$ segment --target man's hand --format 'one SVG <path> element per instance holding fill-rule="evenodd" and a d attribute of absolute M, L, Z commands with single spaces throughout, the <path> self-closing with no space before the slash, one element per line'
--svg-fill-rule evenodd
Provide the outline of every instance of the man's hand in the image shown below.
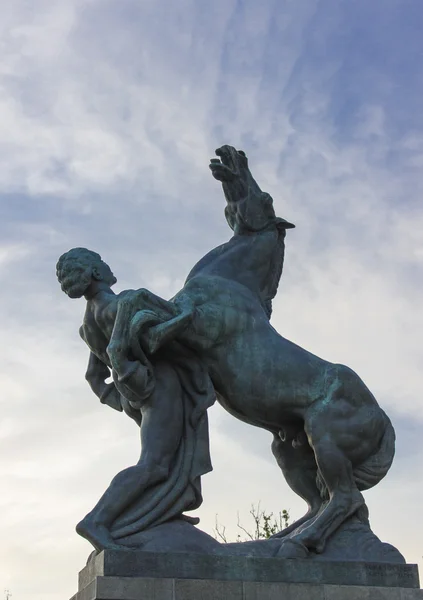
<path fill-rule="evenodd" d="M 107 365 L 102 362 L 95 354 L 91 352 L 86 374 L 86 378 L 92 390 L 104 405 L 105 404 L 121 412 L 123 410 L 121 404 L 120 395 L 114 383 L 106 383 L 105 380 L 110 377 L 110 370 Z"/>
<path fill-rule="evenodd" d="M 104 384 L 104 388 L 102 394 L 101 392 L 100 400 L 102 404 L 106 404 L 117 411 L 122 412 L 123 408 L 122 407 L 120 394 L 116 388 L 114 383 L 110 383 L 108 384 Z"/>

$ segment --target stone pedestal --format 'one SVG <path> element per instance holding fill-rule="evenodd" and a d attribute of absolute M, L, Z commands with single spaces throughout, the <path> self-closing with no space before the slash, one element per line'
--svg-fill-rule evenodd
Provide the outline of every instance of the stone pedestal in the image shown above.
<path fill-rule="evenodd" d="M 90 562 L 79 574 L 79 591 L 71 600 L 423 600 L 423 590 L 419 590 L 418 566 L 397 564 L 348 562 L 325 562 L 269 558 L 218 556 L 182 553 L 149 553 L 141 551 L 104 551 Z"/>

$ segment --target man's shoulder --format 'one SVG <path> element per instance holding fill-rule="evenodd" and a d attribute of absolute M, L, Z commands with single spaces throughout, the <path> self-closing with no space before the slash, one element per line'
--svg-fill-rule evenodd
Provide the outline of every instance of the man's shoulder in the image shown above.
<path fill-rule="evenodd" d="M 130 299 L 139 294 L 140 290 L 128 289 L 124 290 L 123 290 L 117 294 L 116 293 L 115 299 L 117 303 L 124 301 L 130 300 Z"/>

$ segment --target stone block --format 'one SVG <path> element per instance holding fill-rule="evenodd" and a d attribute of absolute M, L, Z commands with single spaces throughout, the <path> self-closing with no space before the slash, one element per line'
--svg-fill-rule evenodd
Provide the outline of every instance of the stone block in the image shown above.
<path fill-rule="evenodd" d="M 243 582 L 243 592 L 244 590 L 243 600 L 325 600 L 324 593 L 324 585 L 300 584 L 278 583 L 256 582 Z"/>
<path fill-rule="evenodd" d="M 97 583 L 96 594 L 95 598 L 86 600 L 174 600 L 174 589 L 175 583 L 173 579 L 135 578 L 117 577 L 97 577 Z"/>
<path fill-rule="evenodd" d="M 97 588 L 96 580 L 93 580 L 85 587 L 81 589 L 82 588 L 80 588 L 78 593 L 71 598 L 71 600 L 92 600 L 96 595 L 96 586 Z"/>
<path fill-rule="evenodd" d="M 401 588 L 376 587 L 350 586 L 324 586 L 324 599 L 329 600 L 401 600 Z"/>
<path fill-rule="evenodd" d="M 406 589 L 402 588 L 401 591 L 401 600 L 423 600 L 423 590 L 421 589 Z"/>
<path fill-rule="evenodd" d="M 136 577 L 203 580 L 300 583 L 357 586 L 419 588 L 419 582 L 417 566 L 411 565 L 380 563 L 366 563 L 349 561 L 329 562 L 310 561 L 306 559 L 288 559 L 206 555 L 185 553 L 151 553 L 140 551 L 125 551 L 107 550 L 96 556 L 80 574 L 79 589 L 83 589 L 97 577 Z"/>
<path fill-rule="evenodd" d="M 175 589 L 174 600 L 243 600 L 243 584 L 239 581 L 220 581 L 180 579 L 175 581 Z"/>
<path fill-rule="evenodd" d="M 348 586 L 328 586 L 324 585 L 325 595 L 325 600 L 423 600 L 423 590 L 417 589 L 378 587 Z"/>
<path fill-rule="evenodd" d="M 72 600 L 423 600 L 423 590 L 419 589 L 404 588 L 332 585 L 314 584 L 301 584 L 278 582 L 252 582 L 186 579 L 166 579 L 119 577 L 98 577 L 90 584 L 74 596 Z"/>

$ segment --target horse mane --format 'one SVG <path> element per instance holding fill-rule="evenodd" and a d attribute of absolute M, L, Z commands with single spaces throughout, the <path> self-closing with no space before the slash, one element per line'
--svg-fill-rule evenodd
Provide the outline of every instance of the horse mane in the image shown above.
<path fill-rule="evenodd" d="M 282 273 L 284 260 L 284 248 L 285 228 L 278 226 L 278 239 L 277 246 L 272 258 L 269 268 L 267 279 L 267 285 L 264 291 L 263 305 L 268 318 L 270 320 L 272 313 L 272 301 L 276 295 Z"/>

